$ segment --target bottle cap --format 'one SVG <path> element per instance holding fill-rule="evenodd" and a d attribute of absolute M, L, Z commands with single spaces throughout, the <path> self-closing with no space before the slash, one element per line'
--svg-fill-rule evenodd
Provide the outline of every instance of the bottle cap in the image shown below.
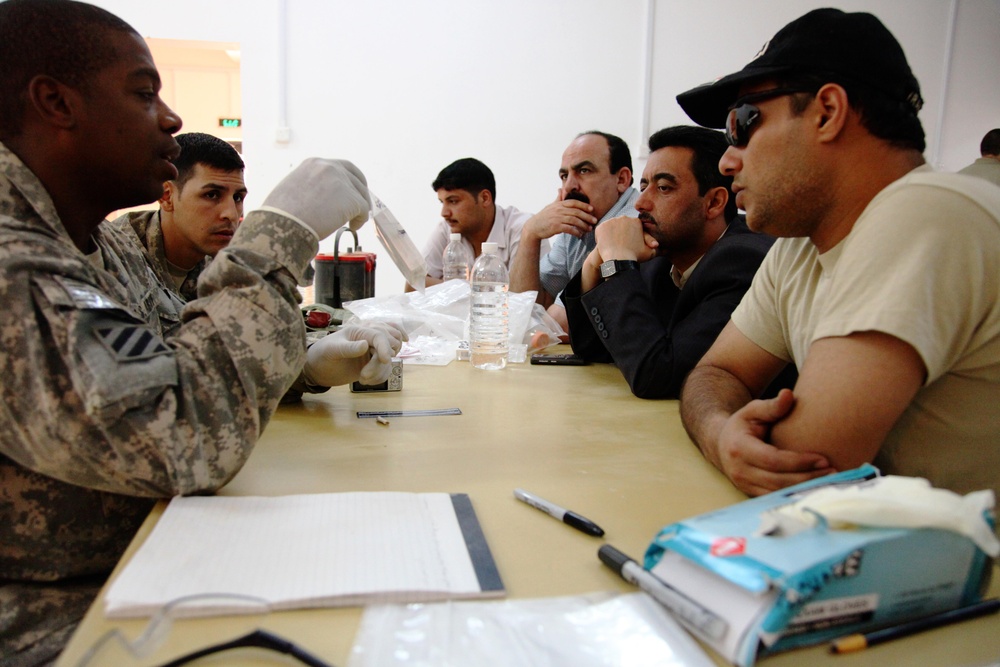
<path fill-rule="evenodd" d="M 484 242 L 482 245 L 482 254 L 496 254 L 498 249 L 498 244 L 495 242 Z"/>
<path fill-rule="evenodd" d="M 461 238 L 461 233 L 460 233 L 455 232 L 450 234 L 450 240 L 455 241 L 460 240 Z"/>

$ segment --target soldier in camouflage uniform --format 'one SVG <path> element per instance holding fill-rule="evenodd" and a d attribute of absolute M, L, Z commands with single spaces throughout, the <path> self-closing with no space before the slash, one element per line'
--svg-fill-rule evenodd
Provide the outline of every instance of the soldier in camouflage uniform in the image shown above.
<path fill-rule="evenodd" d="M 181 155 L 173 161 L 179 177 L 164 184 L 159 210 L 130 212 L 108 224 L 126 236 L 133 236 L 140 245 L 157 283 L 152 289 L 156 296 L 158 313 L 163 335 L 170 335 L 180 326 L 182 305 L 197 297 L 197 280 L 214 256 L 225 246 L 243 218 L 243 201 L 247 191 L 243 179 L 243 161 L 233 147 L 219 138 L 203 133 L 186 133 L 175 137 L 181 148 Z M 302 373 L 282 399 L 281 404 L 299 402 L 304 393 L 324 393 L 332 386 L 316 380 L 326 375 L 316 365 L 324 366 L 329 363 L 323 356 L 308 352 Z M 406 335 L 394 324 L 368 322 L 361 324 L 371 332 L 380 331 L 394 338 L 393 355 Z M 359 378 L 354 374 L 342 374 L 326 380 L 342 384 Z M 307 348 L 326 336 L 325 332 L 311 332 L 307 339 Z M 312 268 L 307 266 L 306 273 L 311 280 Z"/>
<path fill-rule="evenodd" d="M 155 200 L 176 172 L 170 162 L 179 150 L 172 137 L 182 122 L 158 97 L 159 77 L 144 41 L 130 26 L 103 10 L 68 0 L 6 0 L 0 8 L 0 301 L 6 308 L 0 327 L 3 406 L 0 412 L 0 663 L 13 666 L 46 664 L 53 660 L 157 498 L 216 491 L 235 475 L 305 360 L 304 329 L 296 290 L 321 239 L 348 220 L 364 221 L 370 203 L 362 175 L 349 163 L 309 160 L 274 189 L 262 210 L 249 214 L 230 244 L 202 274 L 198 299 L 187 305 L 180 327 L 165 336 L 158 315 L 156 281 L 134 239 L 99 224 L 109 211 Z M 308 203 L 298 200 L 304 190 L 315 198 Z"/>
<path fill-rule="evenodd" d="M 181 148 L 181 155 L 173 161 L 178 173 L 177 178 L 166 182 L 157 210 L 128 212 L 108 224 L 126 236 L 135 236 L 156 279 L 159 317 L 165 335 L 171 334 L 180 324 L 180 313 L 184 304 L 197 297 L 197 280 L 212 258 L 226 245 L 243 217 L 243 202 L 247 191 L 243 181 L 244 163 L 234 148 L 222 139 L 203 133 L 185 133 L 174 137 Z M 166 233 L 174 240 L 169 258 L 164 237 Z"/>
<path fill-rule="evenodd" d="M 157 211 L 135 211 L 123 215 L 111 223 L 115 226 L 132 228 L 146 252 L 148 261 L 162 284 L 171 288 L 186 302 L 197 297 L 197 279 L 212 258 L 229 243 L 243 216 L 243 205 L 247 192 L 243 177 L 244 163 L 237 151 L 226 141 L 205 133 L 183 133 L 175 137 L 181 148 L 181 155 L 173 162 L 178 171 L 177 178 L 166 182 Z"/>

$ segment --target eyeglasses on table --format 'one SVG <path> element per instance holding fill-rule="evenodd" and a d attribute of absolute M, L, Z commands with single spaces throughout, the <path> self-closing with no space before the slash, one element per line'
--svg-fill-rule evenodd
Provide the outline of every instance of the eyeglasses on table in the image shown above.
<path fill-rule="evenodd" d="M 181 597 L 170 602 L 154 614 L 136 636 L 130 639 L 123 628 L 115 628 L 102 635 L 76 663 L 76 667 L 103 667 L 109 665 L 124 667 L 177 667 L 194 663 L 204 657 L 233 649 L 252 648 L 268 650 L 291 656 L 308 667 L 335 667 L 306 650 L 262 627 L 271 610 L 267 602 L 257 598 L 239 595 L 219 594 Z M 201 624 L 213 624 L 209 617 L 223 616 L 225 620 L 218 624 L 220 630 L 216 641 L 199 649 L 186 651 L 178 649 L 171 640 L 183 635 L 183 620 L 198 618 Z M 204 627 L 198 633 L 205 633 Z"/>

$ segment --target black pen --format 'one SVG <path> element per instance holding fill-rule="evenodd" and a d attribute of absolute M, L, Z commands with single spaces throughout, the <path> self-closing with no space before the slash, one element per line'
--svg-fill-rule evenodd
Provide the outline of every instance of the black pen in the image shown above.
<path fill-rule="evenodd" d="M 673 613 L 690 628 L 707 640 L 712 641 L 720 640 L 726 633 L 728 629 L 727 621 L 688 596 L 661 580 L 645 569 L 634 560 L 611 545 L 606 543 L 598 551 L 599 559 L 626 581 L 640 588 Z"/>
<path fill-rule="evenodd" d="M 604 530 L 588 519 L 580 515 L 556 505 L 522 489 L 518 488 L 514 490 L 515 498 L 550 515 L 555 518 L 589 535 L 600 537 L 604 535 Z"/>
<path fill-rule="evenodd" d="M 891 627 L 865 634 L 855 634 L 844 637 L 833 642 L 829 650 L 833 653 L 846 653 L 865 649 L 874 645 L 959 621 L 989 614 L 1000 611 L 1000 599 L 993 598 L 974 604 L 921 618 Z"/>

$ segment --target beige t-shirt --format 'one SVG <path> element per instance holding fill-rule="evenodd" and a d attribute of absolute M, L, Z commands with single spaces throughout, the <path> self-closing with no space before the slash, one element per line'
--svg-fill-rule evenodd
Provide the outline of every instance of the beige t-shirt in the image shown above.
<path fill-rule="evenodd" d="M 935 485 L 963 493 L 988 487 L 1000 494 L 1000 189 L 982 180 L 951 174 L 936 174 L 922 167 L 887 187 L 868 205 L 845 240 L 821 256 L 807 238 L 779 239 L 761 267 L 750 290 L 731 318 L 736 326 L 762 348 L 801 367 L 814 340 L 864 331 L 879 331 L 898 337 L 913 346 L 927 366 L 927 381 L 891 431 L 874 462 L 884 473 L 926 477 Z"/>

